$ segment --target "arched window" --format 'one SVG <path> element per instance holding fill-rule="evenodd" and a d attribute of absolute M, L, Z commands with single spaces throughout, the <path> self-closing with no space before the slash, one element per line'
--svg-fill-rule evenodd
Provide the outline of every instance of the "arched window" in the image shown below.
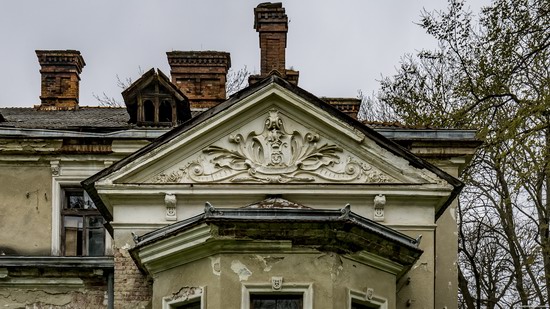
<path fill-rule="evenodd" d="M 149 100 L 147 100 L 143 103 L 144 109 L 143 108 L 144 114 L 144 121 L 147 122 L 154 122 L 155 109 L 154 106 L 153 102 Z"/>
<path fill-rule="evenodd" d="M 159 112 L 159 122 L 172 122 L 172 107 L 169 101 L 167 100 L 163 100 L 160 105 Z"/>

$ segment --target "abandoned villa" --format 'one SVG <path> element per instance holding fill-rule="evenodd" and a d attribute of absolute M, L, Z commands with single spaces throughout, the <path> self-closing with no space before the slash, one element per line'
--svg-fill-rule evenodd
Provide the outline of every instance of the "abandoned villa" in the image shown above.
<path fill-rule="evenodd" d="M 41 76 L 41 92 L 35 106 L 0 108 L 0 308 L 215 308 L 240 309 L 283 308 L 287 309 L 457 308 L 457 226 L 455 216 L 456 198 L 463 186 L 457 177 L 478 146 L 474 131 L 412 128 L 357 120 L 360 100 L 351 98 L 320 98 L 299 87 L 299 72 L 285 68 L 288 18 L 281 3 L 262 3 L 253 9 L 253 25 L 259 36 L 261 74 L 249 76 L 249 86 L 227 97 L 226 80 L 231 63 L 229 53 L 218 51 L 167 51 L 170 74 L 152 68 L 122 92 L 125 107 L 89 107 L 79 101 L 80 74 L 86 65 L 83 55 L 77 50 L 36 50 Z"/>

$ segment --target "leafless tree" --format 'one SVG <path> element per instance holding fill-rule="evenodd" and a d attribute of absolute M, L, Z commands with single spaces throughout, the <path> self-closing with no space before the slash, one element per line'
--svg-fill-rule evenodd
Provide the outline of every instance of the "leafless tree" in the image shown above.
<path fill-rule="evenodd" d="M 482 8 L 477 20 L 466 7 L 465 0 L 450 0 L 447 11 L 425 12 L 419 25 L 439 41 L 439 49 L 404 56 L 396 75 L 381 79 L 381 89 L 368 99 L 379 105 L 388 105 L 394 113 L 392 117 L 407 124 L 448 128 L 476 128 L 484 143 L 463 176 L 467 186 L 460 198 L 459 217 L 459 283 L 461 308 L 507 308 L 540 305 L 549 305 L 550 285 L 550 188 L 550 66 L 550 2 L 546 0 L 493 0 L 489 6 Z"/>
<path fill-rule="evenodd" d="M 251 74 L 245 65 L 242 69 L 236 70 L 230 69 L 227 75 L 226 90 L 227 96 L 231 96 L 231 95 L 248 86 L 248 78 Z"/>
<path fill-rule="evenodd" d="M 227 75 L 226 92 L 228 96 L 248 86 L 248 78 L 250 75 L 250 73 L 245 65 L 244 67 L 238 70 L 234 70 L 230 69 Z M 118 99 L 103 92 L 101 95 L 92 92 L 93 97 L 97 100 L 99 106 L 108 107 L 123 107 L 124 103 Z M 117 73 L 116 78 L 116 84 L 120 89 L 124 90 L 130 86 L 134 81 L 132 78 L 128 77 L 123 79 L 122 80 Z M 138 69 L 139 76 L 142 76 L 144 73 L 140 66 Z"/>
<path fill-rule="evenodd" d="M 116 99 L 115 97 L 109 96 L 104 92 L 100 95 L 92 92 L 93 97 L 98 101 L 98 106 L 109 107 L 123 107 L 124 103 Z M 127 77 L 123 79 L 120 78 L 118 74 L 116 76 L 116 81 L 117 87 L 123 90 L 127 89 L 131 85 L 132 85 L 134 81 L 131 77 Z M 139 77 L 145 73 L 139 65 L 138 70 Z"/>

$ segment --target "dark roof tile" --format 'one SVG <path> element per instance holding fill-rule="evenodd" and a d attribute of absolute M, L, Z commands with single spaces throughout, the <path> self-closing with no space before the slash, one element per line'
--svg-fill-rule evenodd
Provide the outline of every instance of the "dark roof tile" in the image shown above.
<path fill-rule="evenodd" d="M 129 117 L 125 108 L 99 107 L 81 107 L 76 110 L 39 110 L 32 108 L 25 108 L 17 107 L 15 108 L 0 108 L 0 112 L 4 117 L 5 121 L 0 122 L 0 127 L 28 128 L 33 129 L 52 129 L 75 130 L 87 130 L 106 129 L 110 128 L 115 129 L 131 128 L 128 122 Z"/>

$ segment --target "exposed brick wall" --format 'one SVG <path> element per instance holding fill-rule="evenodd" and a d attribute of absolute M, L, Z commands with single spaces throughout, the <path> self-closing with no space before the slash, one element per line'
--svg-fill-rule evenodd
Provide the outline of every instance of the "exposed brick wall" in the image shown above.
<path fill-rule="evenodd" d="M 115 308 L 130 308 L 134 309 L 139 308 L 151 308 L 152 288 L 152 282 L 144 275 L 138 269 L 127 250 L 116 247 L 114 255 L 114 295 L 114 302 Z"/>
<path fill-rule="evenodd" d="M 202 108 L 210 108 L 222 102 L 226 99 L 226 79 L 227 73 L 231 65 L 229 53 L 225 52 L 211 51 L 174 51 L 172 52 L 167 52 L 168 59 L 171 69 L 171 75 L 172 83 L 176 85 L 189 99 L 191 109 Z"/>
<path fill-rule="evenodd" d="M 59 110 L 74 109 L 78 108 L 80 74 L 85 63 L 79 51 L 71 50 L 37 50 L 36 52 L 41 68 L 40 72 L 41 74 L 41 104 L 39 108 L 43 110 Z"/>
<path fill-rule="evenodd" d="M 361 105 L 361 100 L 356 98 L 331 98 L 323 97 L 320 99 L 326 102 L 335 107 L 341 111 L 356 119 Z"/>

